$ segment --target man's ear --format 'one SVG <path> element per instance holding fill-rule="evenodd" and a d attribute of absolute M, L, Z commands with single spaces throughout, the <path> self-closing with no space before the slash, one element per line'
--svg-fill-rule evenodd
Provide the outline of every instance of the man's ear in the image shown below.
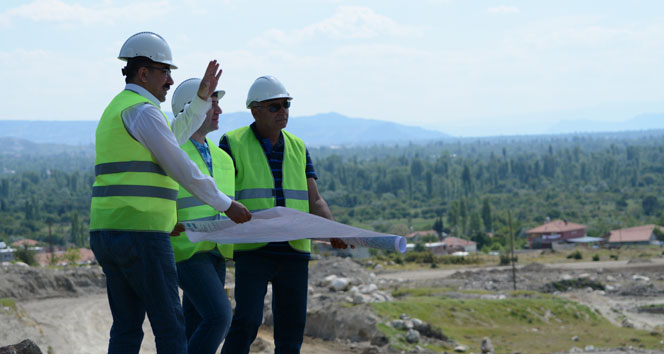
<path fill-rule="evenodd" d="M 149 73 L 149 68 L 148 68 L 144 66 L 138 69 L 137 75 L 139 82 L 143 82 L 143 83 L 147 82 L 147 78 Z"/>

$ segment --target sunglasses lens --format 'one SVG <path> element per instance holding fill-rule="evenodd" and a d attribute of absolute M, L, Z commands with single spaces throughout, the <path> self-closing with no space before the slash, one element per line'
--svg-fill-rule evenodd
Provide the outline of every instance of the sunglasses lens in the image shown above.
<path fill-rule="evenodd" d="M 290 107 L 290 101 L 286 101 L 282 103 L 276 102 L 278 103 L 273 103 L 268 106 L 269 111 L 273 113 L 278 112 L 281 108 L 283 104 L 283 106 L 286 110 L 287 109 Z"/>

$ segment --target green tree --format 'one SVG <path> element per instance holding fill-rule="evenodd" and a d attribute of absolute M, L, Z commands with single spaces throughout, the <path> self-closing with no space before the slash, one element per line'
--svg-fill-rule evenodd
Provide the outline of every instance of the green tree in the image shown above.
<path fill-rule="evenodd" d="M 467 196 L 472 192 L 473 188 L 473 183 L 470 168 L 466 163 L 463 168 L 462 177 L 461 176 L 462 182 L 462 184 L 465 195 Z"/>
<path fill-rule="evenodd" d="M 492 223 L 491 207 L 487 198 L 484 198 L 481 212 L 482 220 L 484 224 L 484 231 L 486 232 L 490 232 L 493 230 Z"/>
<path fill-rule="evenodd" d="M 410 169 L 411 174 L 415 179 L 419 179 L 421 178 L 424 171 L 424 166 L 423 162 L 419 159 L 418 158 L 414 158 L 411 162 Z"/>
<path fill-rule="evenodd" d="M 469 226 L 468 230 L 470 234 L 475 234 L 483 231 L 481 219 L 479 213 L 475 211 L 473 211 L 470 217 Z"/>
<path fill-rule="evenodd" d="M 82 226 L 79 217 L 78 211 L 75 210 L 70 213 L 70 238 L 73 243 L 77 245 L 82 245 L 81 240 L 82 242 Z"/>
<path fill-rule="evenodd" d="M 642 207 L 645 214 L 649 216 L 655 215 L 659 212 L 660 208 L 660 205 L 658 200 L 657 197 L 653 196 L 654 195 L 650 195 L 643 198 L 642 203 Z"/>
<path fill-rule="evenodd" d="M 458 201 L 454 201 L 448 210 L 448 220 L 450 224 L 451 227 L 456 230 L 456 233 L 458 233 L 457 227 L 458 229 L 459 215 L 459 205 Z"/>
<path fill-rule="evenodd" d="M 427 170 L 425 174 L 426 193 L 427 197 L 431 197 L 433 193 L 433 175 L 431 171 Z"/>
<path fill-rule="evenodd" d="M 468 219 L 468 210 L 466 206 L 466 203 L 464 199 L 459 200 L 459 223 L 461 227 L 461 234 L 466 235 Z"/>
<path fill-rule="evenodd" d="M 442 234 L 444 227 L 442 217 L 440 217 L 436 219 L 433 225 L 433 230 L 437 232 L 437 236 L 440 238 Z"/>

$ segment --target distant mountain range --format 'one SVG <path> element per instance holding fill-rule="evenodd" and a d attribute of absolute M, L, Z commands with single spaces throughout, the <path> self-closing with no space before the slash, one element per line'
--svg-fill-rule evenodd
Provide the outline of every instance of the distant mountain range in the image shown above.
<path fill-rule="evenodd" d="M 351 146 L 381 144 L 406 144 L 410 142 L 423 143 L 434 140 L 459 139 L 442 132 L 384 121 L 359 118 L 352 118 L 336 113 L 325 113 L 311 116 L 291 117 L 287 130 L 303 139 L 308 146 Z M 30 142 L 44 144 L 93 145 L 97 121 L 42 121 L 0 120 L 0 137 L 14 138 L 27 140 L 20 143 L 14 149 L 20 149 Z M 653 113 L 639 115 L 629 120 L 612 122 L 582 119 L 563 120 L 539 134 L 556 134 L 634 131 L 658 129 L 664 129 L 664 113 Z M 254 121 L 249 112 L 237 112 L 220 115 L 220 130 L 209 134 L 209 138 L 216 143 L 225 132 L 250 124 Z M 517 130 L 513 135 L 519 135 Z"/>
<path fill-rule="evenodd" d="M 73 145 L 61 143 L 43 142 L 36 142 L 25 139 L 13 137 L 4 137 L 0 136 L 0 146 L 3 146 L 0 150 L 0 157 L 5 156 L 49 156 L 61 154 L 69 154 L 82 155 L 89 154 L 90 156 L 94 156 L 94 145 L 90 144 L 82 145 Z"/>
<path fill-rule="evenodd" d="M 286 130 L 302 138 L 308 146 L 359 145 L 382 143 L 406 143 L 410 141 L 421 142 L 437 139 L 449 138 L 450 136 L 441 132 L 383 121 L 347 117 L 336 113 L 327 113 L 303 117 L 291 117 Z M 0 137 L 10 137 L 23 139 L 38 143 L 49 143 L 75 145 L 87 145 L 94 144 L 94 140 L 97 121 L 34 121 L 0 120 Z M 252 123 L 253 119 L 248 111 L 220 115 L 220 130 L 209 134 L 209 138 L 214 142 L 218 142 L 223 133 Z"/>
<path fill-rule="evenodd" d="M 549 129 L 549 133 L 557 134 L 564 133 L 603 132 L 628 131 L 658 129 L 664 129 L 664 114 L 644 114 L 638 115 L 631 119 L 624 121 L 619 121 L 607 122 L 581 119 L 573 120 L 563 120 L 554 125 Z"/>

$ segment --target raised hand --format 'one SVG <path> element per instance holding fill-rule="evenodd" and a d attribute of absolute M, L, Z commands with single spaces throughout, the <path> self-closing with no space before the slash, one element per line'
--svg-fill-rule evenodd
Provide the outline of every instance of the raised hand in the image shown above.
<path fill-rule="evenodd" d="M 202 99 L 206 101 L 215 91 L 220 77 L 223 70 L 220 69 L 220 65 L 215 59 L 209 62 L 208 66 L 199 86 L 198 92 L 198 96 Z"/>

